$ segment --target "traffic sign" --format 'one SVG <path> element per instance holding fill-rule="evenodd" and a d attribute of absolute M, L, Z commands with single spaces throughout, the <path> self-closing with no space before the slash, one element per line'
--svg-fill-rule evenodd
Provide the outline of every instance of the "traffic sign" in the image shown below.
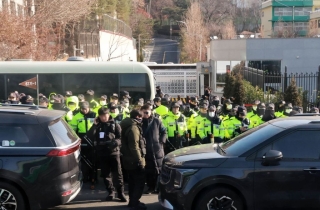
<path fill-rule="evenodd" d="M 36 91 L 37 87 L 37 77 L 33 77 L 35 78 L 32 78 L 23 82 L 19 83 L 19 85 L 24 86 L 28 88 L 35 89 Z"/>

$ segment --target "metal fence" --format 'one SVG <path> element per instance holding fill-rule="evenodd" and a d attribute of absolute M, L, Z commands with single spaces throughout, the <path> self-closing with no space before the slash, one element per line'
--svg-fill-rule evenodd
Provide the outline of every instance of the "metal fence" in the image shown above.
<path fill-rule="evenodd" d="M 177 70 L 173 71 L 167 70 L 153 70 L 154 76 L 156 78 L 155 82 L 156 86 L 161 86 L 162 91 L 166 94 L 170 95 L 170 97 L 176 97 L 179 95 L 184 98 L 187 96 L 193 96 L 197 94 L 197 74 L 196 70 Z"/>
<path fill-rule="evenodd" d="M 300 90 L 306 94 L 308 102 L 312 103 L 317 101 L 317 95 L 320 90 L 320 65 L 317 73 L 292 73 L 288 74 L 286 66 L 284 74 L 277 72 L 267 72 L 254 68 L 246 67 L 241 71 L 244 79 L 250 82 L 253 86 L 257 86 L 266 91 L 270 90 L 272 94 L 277 91 L 280 92 L 284 92 L 290 84 L 293 78 L 295 81 L 297 86 Z"/>
<path fill-rule="evenodd" d="M 126 36 L 130 38 L 132 38 L 132 29 L 124 22 L 118 19 L 112 17 L 106 14 L 104 14 L 102 18 L 100 23 L 101 25 L 101 30 L 105 30 L 110 31 L 117 34 L 121 34 Z"/>

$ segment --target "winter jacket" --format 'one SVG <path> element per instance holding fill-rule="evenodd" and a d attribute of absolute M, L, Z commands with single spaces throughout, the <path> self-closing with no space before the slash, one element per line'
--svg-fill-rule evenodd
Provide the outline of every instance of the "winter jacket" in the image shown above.
<path fill-rule="evenodd" d="M 123 165 L 124 169 L 129 170 L 133 170 L 137 169 L 139 165 L 145 166 L 145 154 L 142 154 L 146 152 L 145 144 L 146 146 L 145 141 L 143 137 L 142 136 L 142 131 L 141 124 L 136 122 L 135 120 L 130 118 L 126 118 L 120 123 L 121 129 L 121 152 L 123 156 Z"/>
<path fill-rule="evenodd" d="M 142 125 L 143 135 L 146 140 L 146 170 L 152 172 L 156 171 L 156 173 L 160 174 L 163 159 L 165 155 L 164 154 L 163 145 L 166 141 L 166 136 L 167 132 L 165 128 L 160 120 L 152 116 L 148 119 L 144 119 Z"/>
<path fill-rule="evenodd" d="M 97 125 L 93 124 L 89 131 L 88 130 L 87 137 L 90 139 L 94 142 L 95 142 L 97 154 L 99 156 L 120 155 L 121 137 L 121 128 L 119 124 L 115 123 L 113 119 L 112 119 L 105 123 L 98 123 Z"/>

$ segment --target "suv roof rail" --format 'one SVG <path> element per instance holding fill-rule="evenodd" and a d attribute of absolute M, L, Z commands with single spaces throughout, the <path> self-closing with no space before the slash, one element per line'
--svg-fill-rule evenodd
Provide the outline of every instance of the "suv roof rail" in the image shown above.
<path fill-rule="evenodd" d="M 1 106 L 5 106 L 20 107 L 29 107 L 29 109 L 38 110 L 39 110 L 39 106 L 35 105 L 23 104 L 14 104 L 0 103 L 0 108 Z"/>
<path fill-rule="evenodd" d="M 21 110 L 7 109 L 0 109 L 0 113 L 9 113 L 24 114 L 31 114 L 29 115 L 35 114 L 35 112 L 27 110 Z"/>
<path fill-rule="evenodd" d="M 298 113 L 300 114 L 296 114 L 289 117 L 291 117 L 298 116 L 296 117 L 303 116 L 320 116 L 320 113 Z"/>

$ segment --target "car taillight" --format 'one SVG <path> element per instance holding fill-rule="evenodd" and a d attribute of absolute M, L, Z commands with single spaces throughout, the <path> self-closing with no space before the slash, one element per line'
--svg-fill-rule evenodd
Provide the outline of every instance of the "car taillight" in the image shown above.
<path fill-rule="evenodd" d="M 47 155 L 47 156 L 56 157 L 66 156 L 75 152 L 80 149 L 80 143 L 77 144 L 72 147 L 65 149 L 54 149 L 50 151 Z"/>
<path fill-rule="evenodd" d="M 63 198 L 64 197 L 69 195 L 72 194 L 72 190 L 69 190 L 62 193 Z"/>

